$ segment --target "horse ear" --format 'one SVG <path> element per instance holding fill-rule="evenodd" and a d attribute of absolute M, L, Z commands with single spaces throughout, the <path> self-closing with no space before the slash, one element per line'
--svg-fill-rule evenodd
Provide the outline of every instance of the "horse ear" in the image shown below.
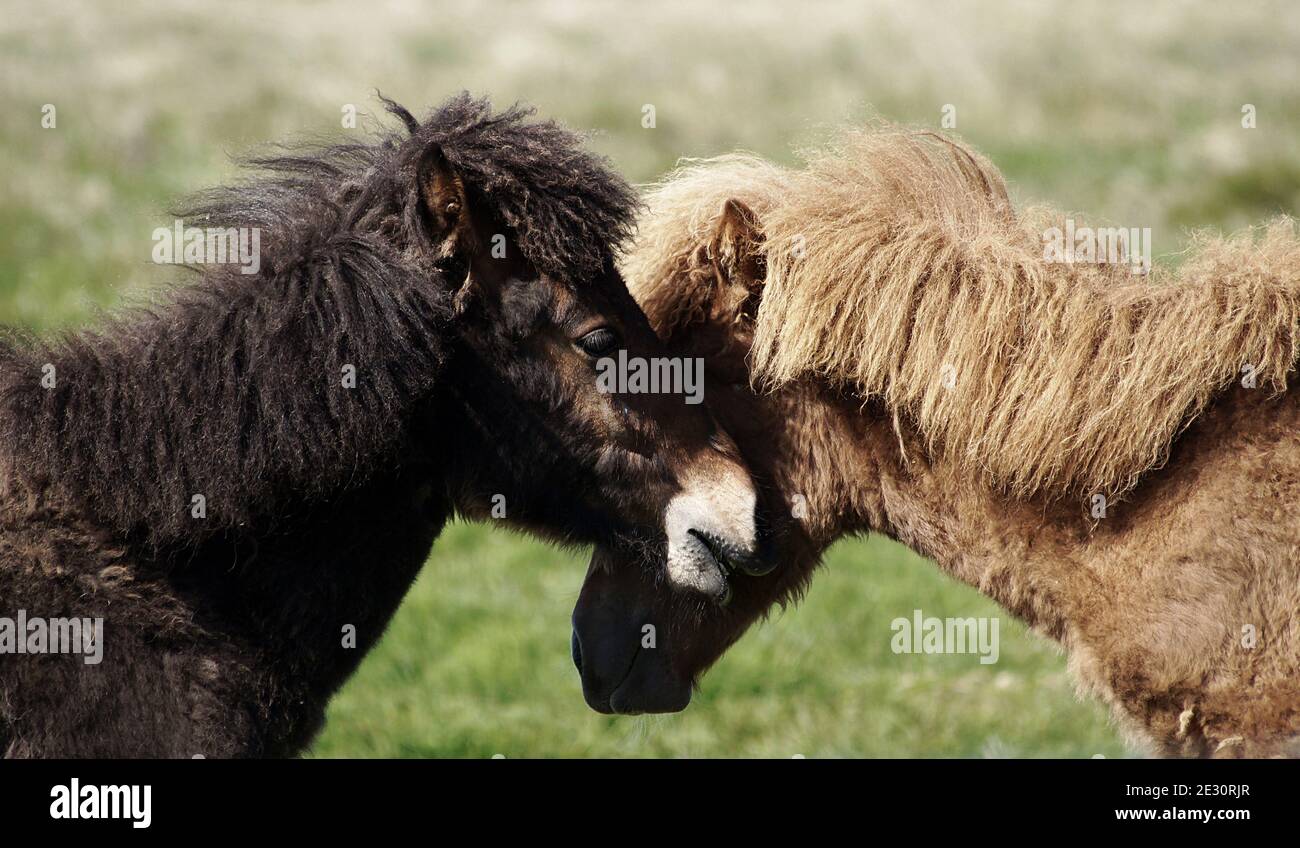
<path fill-rule="evenodd" d="M 757 309 L 757 299 L 766 276 L 766 267 L 763 252 L 764 237 L 758 217 L 749 206 L 739 199 L 731 198 L 724 202 L 710 242 L 708 252 L 723 298 L 731 308 L 752 318 Z"/>
<path fill-rule="evenodd" d="M 724 283 L 744 285 L 747 289 L 761 283 L 765 274 L 761 252 L 764 239 L 758 217 L 748 205 L 736 198 L 730 198 L 724 202 L 710 243 L 709 254 L 716 272 Z"/>
<path fill-rule="evenodd" d="M 426 155 L 419 176 L 421 195 L 428 214 L 431 237 L 436 253 L 443 258 L 466 253 L 473 248 L 474 233 L 471 223 L 466 191 L 462 179 L 447 159 L 440 147 L 434 146 Z"/>
<path fill-rule="evenodd" d="M 465 278 L 460 284 L 453 297 L 453 310 L 457 315 L 465 312 L 483 276 L 474 274 L 475 261 L 480 252 L 467 192 L 463 180 L 453 167 L 440 147 L 434 146 L 427 154 L 419 172 L 419 185 L 430 228 L 430 235 L 435 253 L 439 258 L 457 257 L 464 262 Z"/>

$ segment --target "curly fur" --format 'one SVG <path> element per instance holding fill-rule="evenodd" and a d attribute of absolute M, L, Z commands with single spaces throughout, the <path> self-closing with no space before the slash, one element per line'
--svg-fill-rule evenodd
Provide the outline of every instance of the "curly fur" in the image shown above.
<path fill-rule="evenodd" d="M 511 491 L 511 521 L 563 538 L 592 540 L 612 501 L 593 455 L 620 453 L 589 434 L 571 397 L 589 383 L 520 345 L 552 317 L 542 301 L 465 311 L 453 308 L 470 260 L 440 248 L 421 199 L 421 167 L 436 147 L 487 224 L 509 234 L 511 266 L 543 278 L 515 288 L 544 292 L 629 323 L 643 320 L 611 267 L 613 252 L 635 214 L 635 194 L 600 158 L 581 150 L 581 137 L 516 107 L 494 115 L 487 102 L 461 94 L 419 122 L 397 104 L 387 104 L 407 129 L 364 142 L 257 159 L 250 182 L 210 192 L 185 211 L 191 225 L 262 228 L 260 271 L 250 276 L 220 265 L 197 268 L 198 277 L 150 306 L 119 314 L 93 328 L 42 339 L 10 330 L 0 353 L 0 614 L 103 619 L 103 665 L 86 665 L 74 654 L 0 654 L 0 756 L 285 756 L 303 750 L 322 723 L 325 703 L 379 638 L 452 511 L 472 512 L 486 491 Z M 588 498 L 555 499 L 553 486 L 571 486 Z M 628 476 L 637 497 L 648 500 L 645 479 Z M 342 384 L 342 366 L 356 366 L 355 387 Z M 206 497 L 206 516 L 192 511 L 195 494 Z"/>

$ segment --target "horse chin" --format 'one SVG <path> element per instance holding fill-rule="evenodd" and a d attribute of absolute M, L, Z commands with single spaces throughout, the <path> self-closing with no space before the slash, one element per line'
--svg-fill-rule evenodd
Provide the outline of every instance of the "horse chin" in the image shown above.
<path fill-rule="evenodd" d="M 598 711 L 621 715 L 657 714 L 680 712 L 686 709 L 690 702 L 693 688 L 690 680 L 682 680 L 671 674 L 661 674 L 655 667 L 659 664 L 641 662 L 644 652 L 635 661 L 627 679 L 612 692 L 606 704 L 608 710 L 600 710 L 597 705 L 591 704 Z"/>
<path fill-rule="evenodd" d="M 636 715 L 650 713 L 668 713 L 682 711 L 690 704 L 694 682 L 675 673 L 663 657 L 652 650 L 637 648 L 620 681 L 617 675 L 608 675 L 612 662 L 626 663 L 610 655 L 600 657 L 604 662 L 604 668 L 597 668 L 592 661 L 597 657 L 584 657 L 579 634 L 575 628 L 572 641 L 573 658 L 582 679 L 584 699 L 593 710 L 606 715 Z M 620 682 L 609 688 L 607 681 L 613 679 Z"/>
<path fill-rule="evenodd" d="M 688 686 L 676 691 L 667 692 L 639 693 L 624 695 L 622 687 L 612 695 L 609 704 L 608 714 L 631 716 L 646 714 L 664 714 L 680 712 L 686 709 L 691 700 L 691 688 Z"/>

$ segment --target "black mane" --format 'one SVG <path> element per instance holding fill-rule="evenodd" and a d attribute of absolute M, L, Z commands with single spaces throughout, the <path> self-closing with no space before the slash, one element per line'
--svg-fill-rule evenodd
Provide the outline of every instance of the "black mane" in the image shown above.
<path fill-rule="evenodd" d="M 423 124 L 402 106 L 381 96 L 387 111 L 403 121 L 405 133 L 387 132 L 373 142 L 335 145 L 289 155 L 248 158 L 244 163 L 264 173 L 254 182 L 210 190 L 181 212 L 191 223 L 209 226 L 255 226 L 293 237 L 283 247 L 293 257 L 293 243 L 310 246 L 313 234 L 332 234 L 339 227 L 381 234 L 400 248 L 419 254 L 428 246 L 416 173 L 429 150 L 437 146 L 485 210 L 510 230 L 521 253 L 543 273 L 571 283 L 583 283 L 600 271 L 610 252 L 629 237 L 635 221 L 636 193 L 602 158 L 582 149 L 583 137 L 552 121 L 528 121 L 534 110 L 517 104 L 495 115 L 488 100 L 462 93 L 443 104 Z"/>
<path fill-rule="evenodd" d="M 211 534 L 293 517 L 293 509 L 359 484 L 400 450 L 419 403 L 433 393 L 447 355 L 453 319 L 451 296 L 460 279 L 448 279 L 429 246 L 416 172 L 430 148 L 437 144 L 478 202 L 510 230 L 515 244 L 539 271 L 578 285 L 595 275 L 632 228 L 636 195 L 600 158 L 581 150 L 581 137 L 551 122 L 528 121 L 531 111 L 517 106 L 494 115 L 488 102 L 462 93 L 441 106 L 422 124 L 396 103 L 384 102 L 406 127 L 377 139 L 249 160 L 258 173 L 246 183 L 208 191 L 183 212 L 188 226 L 261 228 L 261 271 L 246 276 L 234 265 L 202 265 L 197 280 L 176 289 L 158 305 L 125 312 L 94 328 L 39 340 L 11 330 L 0 344 L 0 430 L 3 483 L 73 501 L 119 532 L 138 534 L 151 543 L 195 544 Z M 356 368 L 356 388 L 343 388 L 340 375 L 347 364 Z M 191 517 L 191 498 L 205 496 L 207 518 Z M 49 389 L 40 382 L 52 364 L 56 385 Z"/>

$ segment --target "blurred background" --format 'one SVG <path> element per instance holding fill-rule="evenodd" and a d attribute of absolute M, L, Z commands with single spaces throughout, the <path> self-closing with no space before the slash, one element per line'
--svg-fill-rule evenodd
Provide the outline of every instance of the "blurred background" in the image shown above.
<path fill-rule="evenodd" d="M 681 158 L 746 148 L 783 162 L 836 126 L 877 116 L 939 128 L 944 116 L 1004 171 L 1019 202 L 1045 202 L 1101 220 L 1152 228 L 1157 261 L 1176 261 L 1191 228 L 1237 229 L 1300 207 L 1300 18 L 1289 3 L 825 2 L 603 4 L 582 2 L 285 2 L 173 0 L 167 4 L 3 1 L 0 17 L 0 321 L 42 328 L 75 325 L 176 275 L 150 262 L 151 233 L 176 198 L 234 175 L 228 156 L 289 135 L 341 138 L 344 106 L 374 113 L 376 88 L 420 113 L 462 88 L 492 96 L 500 107 L 519 99 L 594 135 L 593 144 L 635 182 L 653 181 Z M 568 650 L 569 615 L 585 569 L 586 552 L 566 553 L 490 526 L 460 524 L 446 532 L 386 636 L 334 703 L 313 754 L 321 757 L 458 756 L 1132 756 L 1099 703 L 1076 699 L 1061 654 L 974 592 L 942 578 L 932 564 L 881 538 L 846 541 L 833 548 L 806 601 L 751 632 L 708 676 L 688 712 L 672 716 L 611 719 L 586 708 Z M 889 622 L 918 608 L 933 616 L 1002 616 L 1000 660 L 986 667 L 973 657 L 891 654 Z M 44 104 L 56 106 L 56 127 L 40 126 Z M 1244 105 L 1254 106 L 1256 129 L 1242 128 Z M 655 106 L 655 128 L 642 128 L 644 105 Z"/>

